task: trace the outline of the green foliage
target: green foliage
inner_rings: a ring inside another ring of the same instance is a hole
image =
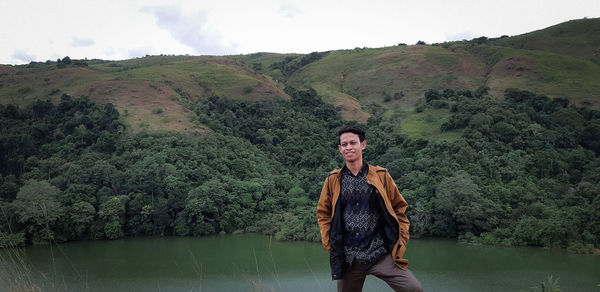
[[[558,284],[558,278],[554,279],[553,276],[548,276],[548,278],[538,286],[534,286],[529,290],[520,290],[523,292],[531,291],[534,292],[560,292],[561,290],[559,285]]]
[[[451,142],[432,141],[419,143],[407,139],[397,148],[391,148],[381,154],[382,164],[386,164],[408,200],[414,202],[414,207],[408,211],[411,218],[417,218],[416,234],[426,236],[458,237],[479,243],[513,245],[526,245],[570,248],[573,252],[588,251],[599,243],[597,224],[591,224],[598,212],[597,170],[600,163],[595,146],[599,138],[585,135],[582,129],[595,125],[599,113],[593,110],[571,106],[563,99],[552,99],[526,91],[508,89],[503,102],[476,93],[428,90],[429,101],[423,107],[423,114],[436,110],[436,102],[445,101],[452,104],[448,121],[441,125],[442,130],[463,130],[462,138]],[[381,127],[374,127],[378,133],[385,132]]]
[[[243,93],[246,94],[251,93],[253,90],[253,86],[247,85],[249,86],[245,86],[243,89]]]
[[[6,141],[14,141],[18,137],[31,143],[31,147],[14,148],[10,143],[3,143],[4,150],[15,155],[0,157],[6,161],[20,156],[20,162],[13,168],[3,165],[1,181],[3,199],[11,201],[8,216],[19,220],[0,225],[2,231],[12,229],[23,233],[28,243],[33,242],[110,238],[114,239],[126,236],[169,235],[199,236],[227,232],[249,231],[276,234],[282,239],[318,240],[318,231],[314,222],[314,210],[324,175],[332,168],[338,166],[334,129],[341,124],[341,118],[331,105],[324,103],[314,90],[288,89],[293,100],[254,103],[215,97],[199,101],[193,106],[200,119],[214,131],[206,136],[178,133],[124,135],[120,124],[112,128],[118,117],[109,106],[97,106],[84,99],[75,99],[65,96],[59,105],[39,101],[23,109],[13,106],[2,107],[2,123],[7,126]],[[30,186],[35,186],[40,182],[50,195],[43,197],[55,211],[50,217],[29,208],[36,205],[25,203]],[[267,222],[271,218],[288,218],[284,220]],[[22,187],[25,178],[33,179]],[[36,130],[43,130],[43,135],[37,136]]]
[[[579,254],[592,254],[596,251],[595,250],[594,246],[591,244],[585,244],[585,245],[579,242],[575,242],[577,243],[570,244],[567,249],[568,252]]]
[[[296,57],[291,56],[287,57],[282,61],[270,64],[270,69],[278,69],[282,72],[284,76],[288,77],[300,68],[318,60],[326,56],[330,52],[313,52],[309,54]]]
[[[343,122],[338,112],[311,88],[303,90],[285,88],[292,100],[251,102],[215,96],[189,104],[197,122],[208,126],[211,131],[202,136],[189,133],[125,134],[113,107],[95,105],[84,98],[75,100],[65,95],[59,104],[37,101],[23,108],[12,105],[0,106],[3,128],[0,184],[1,206],[9,219],[0,224],[0,233],[15,235],[8,241],[41,243],[55,241],[161,235],[201,236],[220,233],[255,232],[272,235],[281,240],[320,240],[314,212],[325,174],[343,163],[339,156],[335,131]],[[600,217],[600,163],[598,156],[600,112],[573,106],[565,99],[552,99],[526,91],[509,89],[504,100],[492,99],[482,87],[475,92],[449,89],[427,91],[427,101],[421,107],[423,120],[455,135],[454,139],[431,141],[403,135],[397,117],[374,116],[361,126],[367,131],[368,146],[363,155],[368,163],[387,167],[409,204],[408,214],[413,236],[457,237],[467,241],[491,244],[563,247],[575,252],[586,252],[600,245],[600,224],[594,219]]]
[[[25,237],[24,232],[22,232],[15,234],[7,233],[0,231],[0,248],[12,248],[21,246],[25,245]]]
[[[27,233],[33,237],[33,241],[39,243],[46,243],[53,240],[54,235],[51,229],[57,221],[63,212],[62,207],[58,199],[60,190],[46,181],[28,180],[22,188],[18,192],[15,200],[11,203],[18,222],[27,226]]]

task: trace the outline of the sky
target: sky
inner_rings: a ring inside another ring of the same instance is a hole
[[[33,61],[43,62],[68,56],[72,59],[91,59],[120,60],[159,54],[178,55],[224,55],[249,54],[258,52],[303,53],[363,47],[376,48],[404,43],[410,45],[420,40],[430,43],[486,37],[512,36],[538,30],[573,19],[600,17],[600,0],[572,0],[568,1],[544,0],[357,0],[193,0],[162,1],[156,0],[61,0],[1,0],[0,5],[0,64],[24,64]]]

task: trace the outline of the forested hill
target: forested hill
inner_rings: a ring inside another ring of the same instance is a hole
[[[305,54],[287,54],[265,53],[219,57],[213,56],[152,56],[122,61],[88,60],[72,60],[67,57],[57,60],[18,66],[0,65],[0,103],[24,105],[37,99],[58,102],[63,93],[74,97],[87,96],[94,102],[102,103],[111,102],[121,114],[122,120],[130,129],[150,131],[165,130],[204,132],[204,127],[191,123],[192,113],[186,108],[185,103],[216,95],[245,100],[257,100],[290,99],[283,89],[287,86],[301,89],[313,87],[326,103],[332,104],[344,119],[366,122],[369,117],[384,110],[400,112],[413,108],[427,89],[442,90],[446,88],[474,90],[480,87],[488,87],[491,95],[501,99],[506,88],[517,88],[546,95],[551,98],[567,98],[574,104],[599,108],[600,76],[600,18],[574,20],[522,35],[492,38],[483,36],[472,40],[432,44],[399,45],[381,48],[361,48]]]
[[[366,162],[386,167],[410,205],[411,235],[455,238],[493,244],[562,247],[577,252],[591,252],[600,245],[600,113],[597,107],[600,70],[593,56],[568,55],[498,43],[510,38],[481,38],[462,42],[310,53],[305,55],[258,54],[226,57],[154,56],[124,61],[72,60],[66,57],[52,62],[0,67],[0,199],[0,245],[7,245],[140,236],[198,236],[222,233],[255,232],[274,235],[283,240],[320,240],[314,211],[324,178],[330,170],[343,165],[336,148],[335,129],[344,124],[358,124],[367,130]],[[597,25],[597,18],[575,21]]]

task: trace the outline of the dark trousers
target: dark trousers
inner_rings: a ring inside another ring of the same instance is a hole
[[[421,284],[409,270],[403,270],[396,266],[393,261],[391,255],[387,255],[369,269],[365,270],[355,267],[345,273],[344,279],[338,280],[337,285],[338,291],[362,291],[364,282],[367,275],[373,275],[385,281],[394,291],[413,292],[422,292],[423,290]]]

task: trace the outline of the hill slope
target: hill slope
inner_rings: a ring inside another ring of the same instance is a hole
[[[600,64],[600,18],[586,19],[573,20],[543,29],[528,33],[508,38],[503,38],[491,41],[493,45],[506,46],[521,49],[544,51],[552,52],[557,54],[592,60]]]
[[[114,104],[129,125],[135,130],[146,129],[154,131],[159,130],[202,130],[189,121],[190,112],[185,109],[184,104],[199,98],[215,95],[256,100],[289,98],[276,83],[267,76],[258,74],[241,63],[225,57],[149,56],[144,58],[115,62],[92,60],[80,65],[51,62],[47,63],[33,63],[26,66],[3,66],[0,70],[0,101],[5,104],[9,103],[24,104],[36,99],[57,101],[63,93],[76,97],[87,96],[92,100],[101,103],[109,102]]]
[[[401,46],[318,52],[304,55],[292,54],[261,53],[223,57],[205,56],[152,56],[122,61],[81,60],[70,63],[62,62],[33,63],[22,66],[0,66],[0,102],[23,104],[31,100],[50,98],[56,102],[63,93],[78,97],[85,94],[95,101],[113,103],[133,130],[147,129],[152,130],[170,129],[179,131],[189,129],[202,131],[201,127],[190,122],[186,104],[213,95],[252,100],[290,99],[282,90],[286,86],[301,88],[313,87],[328,103],[333,104],[346,120],[365,122],[372,115],[389,111],[388,115],[400,115],[405,118],[413,114],[411,109],[418,103],[427,89],[442,89],[446,88],[475,90],[480,87],[488,87],[491,95],[501,98],[506,88],[517,88],[547,95],[551,98],[569,98],[574,104],[600,108],[600,81],[600,63],[597,58],[600,54],[600,19],[582,19],[559,24],[548,28],[517,36],[428,45]]]

